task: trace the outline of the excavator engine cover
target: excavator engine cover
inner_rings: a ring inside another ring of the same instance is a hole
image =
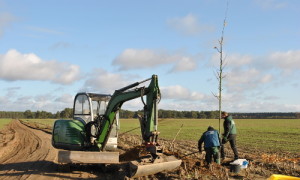
[[[56,120],[53,128],[52,143],[52,144],[55,148],[67,150],[83,150],[86,137],[85,136],[85,126],[83,122],[78,120]]]

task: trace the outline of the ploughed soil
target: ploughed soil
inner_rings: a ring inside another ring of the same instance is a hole
[[[142,139],[138,136],[127,134],[119,134],[119,141],[118,150],[120,153],[120,165],[93,165],[73,164],[69,166],[62,166],[57,163],[57,156],[58,150],[52,147],[51,142],[51,128],[33,123],[29,124],[18,120],[14,120],[0,131],[0,179],[128,179],[128,172],[127,161],[137,158],[140,150],[138,148]],[[183,161],[181,166],[169,172],[161,172],[156,174],[138,178],[139,179],[250,179],[266,179],[273,174],[282,174],[292,176],[300,177],[300,158],[299,154],[284,153],[284,152],[277,153],[265,152],[258,150],[251,150],[248,148],[239,147],[240,158],[245,159],[249,162],[248,167],[243,169],[236,173],[230,171],[230,165],[232,154],[229,145],[224,148],[229,157],[223,161],[222,165],[213,164],[206,166],[204,159],[204,153],[201,154],[197,152],[197,142],[193,141],[176,141],[172,143],[172,141],[160,139],[160,144],[165,147],[164,151],[175,156]]]

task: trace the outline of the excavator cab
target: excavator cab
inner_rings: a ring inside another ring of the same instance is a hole
[[[99,115],[103,115],[106,109],[108,103],[111,98],[111,95],[98,94],[92,93],[78,93],[75,97],[74,101],[73,116],[74,119],[78,119],[83,120],[86,124],[94,120],[95,117]]]
[[[74,99],[73,114],[73,120],[57,120],[54,125],[53,132],[53,137],[52,142],[53,146],[60,149],[71,150],[85,150],[93,146],[92,145],[97,143],[95,137],[97,133],[97,127],[93,124],[99,117],[103,116],[108,104],[109,100],[111,99],[111,95],[91,93],[83,93],[77,93]],[[119,125],[119,113],[116,113],[115,120],[112,126],[108,139],[107,143],[104,150],[109,151],[113,151],[117,149],[117,144]]]
[[[107,108],[108,103],[111,99],[111,95],[104,94],[88,93],[77,93],[74,100],[73,113],[73,119],[75,119],[83,122],[85,125],[89,123],[91,124],[94,122],[99,118],[103,116]],[[119,113],[116,113],[115,120],[112,126],[108,140],[104,150],[111,151],[117,149],[118,130],[120,129],[119,122]],[[96,139],[95,137],[97,133],[97,129],[95,126],[91,125],[90,128],[91,137],[89,141],[92,143],[96,143]]]

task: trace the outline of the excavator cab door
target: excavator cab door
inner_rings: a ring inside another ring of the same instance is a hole
[[[102,94],[90,93],[78,93],[75,97],[74,101],[73,118],[80,121],[84,122],[84,124],[88,124],[89,122],[94,121],[101,116],[103,116],[107,108],[108,103],[111,99],[111,95]],[[112,125],[108,140],[104,150],[113,150],[117,149],[117,142],[119,126],[119,113],[117,113],[115,119],[114,123]],[[97,127],[93,126],[91,126],[89,134],[90,133],[94,137],[97,133]]]
[[[91,109],[91,104],[90,99],[86,93],[80,93],[76,95],[74,100],[73,117],[74,119],[82,121],[85,125],[86,124],[91,121],[93,121],[93,115]]]

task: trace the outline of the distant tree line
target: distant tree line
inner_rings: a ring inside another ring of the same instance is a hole
[[[43,111],[39,111],[33,112],[29,110],[27,110],[24,112],[18,112],[4,111],[0,111],[0,118],[16,118],[23,119],[21,118],[32,119],[51,119],[68,118],[72,118],[73,111],[72,108],[65,108],[64,110],[54,113]]]
[[[34,119],[64,119],[68,118],[68,119],[72,118],[73,110],[72,108],[65,108],[64,110],[54,113],[43,111],[38,111],[34,112],[27,110],[24,112],[22,112],[0,111],[0,118],[18,118],[23,119],[21,118]],[[168,110],[164,110],[160,109],[158,112],[158,118],[170,118],[193,119],[219,119],[219,111],[184,111]],[[250,113],[246,113],[232,112],[231,115],[236,119],[300,119],[300,113],[292,112],[270,112]],[[143,111],[137,111],[121,110],[119,114],[121,118],[137,118],[137,114],[143,114]]]
[[[182,111],[168,110],[164,110],[160,109],[159,111],[158,109],[158,117],[161,118],[176,118],[201,119],[213,119],[218,118],[218,111],[200,111],[202,112],[196,111]],[[120,114],[120,118],[136,118],[137,116],[137,114],[143,114],[143,110],[142,112],[141,110],[137,111],[121,110],[119,114]]]
[[[231,113],[234,118],[239,119],[300,119],[300,113],[292,112],[262,112],[260,113]]]

